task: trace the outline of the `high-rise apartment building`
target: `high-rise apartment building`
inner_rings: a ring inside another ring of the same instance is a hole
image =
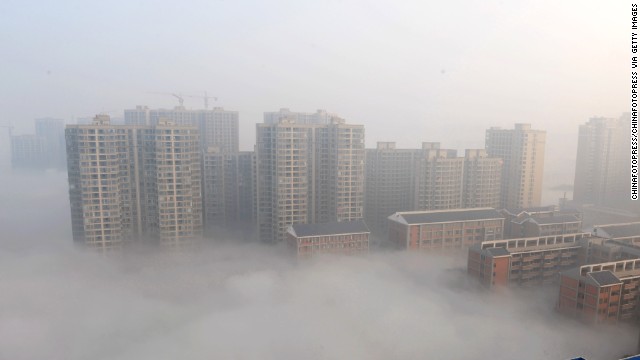
[[[629,157],[627,150],[628,139],[626,135],[629,128],[629,113],[617,119],[609,118],[591,118],[587,123],[580,125],[579,134],[573,198],[581,204],[610,205],[621,199],[627,200],[630,186]]]
[[[485,147],[489,156],[503,159],[502,178],[501,208],[523,208],[539,206],[541,201],[546,135],[545,131],[531,129],[531,124],[516,124],[514,129],[508,129],[492,128],[486,131]]]
[[[318,110],[314,113],[297,112],[293,112],[286,108],[282,108],[276,112],[264,112],[264,124],[277,124],[282,119],[288,119],[294,121],[298,124],[305,124],[326,125],[330,123],[332,118],[339,117],[335,114],[329,113],[324,110]]]
[[[145,106],[138,106],[134,109],[125,110],[125,124],[130,125],[156,125],[160,119],[167,119],[179,125],[189,125],[196,126],[200,132],[201,149],[205,150],[210,147],[215,147],[224,153],[237,153],[239,150],[239,117],[237,111],[227,111],[220,107],[217,107],[211,110],[189,110],[182,106],[178,106],[173,109],[150,109]]]
[[[416,193],[414,199],[415,203],[413,207],[417,210],[434,210],[457,209],[462,208],[463,174],[464,158],[458,158],[456,150],[440,149],[440,143],[433,143],[428,142],[423,143],[421,155],[416,163]]]
[[[22,167],[35,168],[64,168],[66,159],[65,150],[64,123],[62,119],[45,118],[35,119],[35,135],[29,134],[25,135],[11,136],[11,142],[12,166],[18,168]]]
[[[396,149],[395,142],[378,142],[376,149],[367,149],[365,163],[365,221],[376,234],[386,234],[388,216],[396,212],[406,210],[414,210],[416,161],[420,153],[418,149]]]
[[[220,234],[225,235],[225,230],[238,230],[245,229],[253,224],[253,198],[254,192],[253,173],[254,159],[253,152],[223,153],[216,148],[209,148],[203,155],[203,188],[204,220],[205,236],[215,239]]]
[[[180,247],[195,243],[202,235],[201,169],[200,165],[199,134],[197,128],[187,125],[178,125],[166,120],[159,120],[156,125],[111,125],[108,115],[97,116],[91,125],[69,125],[66,129],[67,160],[73,236],[75,242],[104,251],[119,250],[125,243],[136,240],[151,239],[166,247]]]
[[[200,135],[200,149],[203,161],[202,166],[202,185],[204,206],[203,213],[205,235],[210,238],[219,239],[229,237],[228,231],[236,230],[240,227],[249,228],[253,218],[253,180],[252,153],[239,153],[239,119],[237,111],[228,111],[218,107],[208,110],[189,110],[182,106],[178,106],[172,109],[150,109],[145,106],[138,106],[134,109],[125,110],[125,123],[132,125],[148,125],[152,126],[158,123],[159,119],[168,119],[179,125],[190,125],[198,128]]]
[[[484,149],[465,149],[463,184],[462,203],[464,208],[472,208],[485,207],[498,208],[500,204],[501,187],[502,181],[501,176],[503,163],[502,159],[494,157],[490,157]]]
[[[394,142],[379,142],[376,149],[366,149],[365,219],[373,231],[379,234],[386,234],[388,216],[399,211],[437,210],[480,207],[498,207],[500,194],[501,159],[488,157],[484,150],[467,150],[464,158],[457,156],[457,151],[441,149],[439,143],[424,142],[421,149],[396,149]]]
[[[344,120],[334,116],[329,119],[328,123],[321,119],[298,122],[297,117],[289,114],[279,115],[278,122],[273,122],[275,114],[265,113],[265,123],[257,124],[256,159],[256,213],[259,238],[265,242],[275,242],[284,240],[289,225],[304,223],[321,223],[335,221],[355,220],[363,218],[364,196],[364,126],[347,124]]]

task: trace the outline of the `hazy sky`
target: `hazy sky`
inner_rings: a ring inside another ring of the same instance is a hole
[[[544,129],[570,131],[591,114],[614,115],[626,109],[630,14],[627,2],[577,1],[324,1],[106,1],[4,1],[0,5],[0,34],[3,45],[0,60],[3,81],[0,86],[5,118],[19,124],[43,116],[90,116],[100,111],[121,113],[123,108],[141,104],[169,107],[176,103],[172,97],[145,93],[149,91],[199,93],[206,90],[219,98],[218,105],[241,112],[243,130],[251,130],[263,111],[286,107],[303,111],[324,108],[338,113],[353,122],[366,123],[369,141],[392,137],[412,145],[416,134],[443,134],[452,121],[461,121],[480,131],[492,124],[509,124],[515,121],[529,121]],[[187,107],[202,107],[202,101],[189,98]],[[253,143],[253,137],[243,141],[244,146]]]
[[[262,112],[287,107],[295,111],[329,110],[354,123],[365,123],[367,146],[373,146],[376,141],[397,141],[399,147],[418,147],[422,141],[441,141],[443,147],[463,149],[484,146],[484,129],[495,125],[511,127],[514,122],[528,122],[549,132],[548,152],[557,163],[548,160],[545,178],[571,183],[578,125],[594,115],[616,117],[628,107],[630,9],[626,1],[378,1],[54,1],[0,1],[0,103],[3,110],[1,122],[13,122],[19,132],[31,132],[33,118],[48,116],[65,118],[88,117],[100,112],[122,117],[122,110],[139,104],[169,108],[178,104],[173,97],[148,92],[178,92],[197,95],[206,91],[219,98],[216,105],[241,112],[241,149],[251,149],[255,141],[255,123],[262,120]],[[203,100],[187,97],[185,104],[188,108],[202,108]]]
[[[0,179],[0,188],[12,188],[12,192],[0,192],[0,346],[0,359],[22,360],[41,359],[61,360],[198,359],[467,359],[471,358],[566,359],[582,354],[591,359],[616,359],[635,350],[638,329],[623,325],[594,328],[555,313],[558,287],[516,288],[495,293],[484,290],[465,274],[463,258],[398,252],[370,254],[366,257],[328,257],[295,264],[281,248],[256,244],[224,244],[207,248],[196,256],[172,258],[152,253],[141,257],[128,253],[122,258],[106,258],[72,248],[65,176],[63,172],[31,173],[19,172]],[[45,181],[49,186],[37,187]]]

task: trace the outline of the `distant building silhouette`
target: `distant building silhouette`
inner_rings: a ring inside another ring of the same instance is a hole
[[[64,169],[66,163],[64,127],[64,120],[51,118],[35,119],[35,135],[30,135],[32,134],[12,136],[11,141],[12,167],[17,168],[42,168],[40,169],[53,168]]]
[[[626,114],[617,119],[600,117],[591,119],[579,127],[579,133],[575,175],[573,199],[580,204],[591,204],[603,206],[611,206],[615,202],[629,199],[630,189],[630,158],[628,150],[629,115]]]

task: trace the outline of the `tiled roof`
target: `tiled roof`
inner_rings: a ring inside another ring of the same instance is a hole
[[[616,277],[611,271],[606,270],[604,271],[592,272],[588,274],[591,278],[592,278],[601,286],[603,286],[617,284],[621,283],[621,280]]]
[[[533,221],[541,225],[554,224],[579,222],[581,220],[576,217],[577,216],[571,215],[558,215],[554,216],[541,218],[529,218]]]
[[[467,221],[493,219],[504,219],[504,216],[494,209],[486,208],[481,209],[472,209],[447,211],[433,211],[402,213],[397,213],[391,216],[390,219],[401,218],[408,224],[416,224],[437,223],[461,221]]]
[[[358,220],[354,221],[334,222],[329,223],[311,224],[295,224],[291,226],[297,237],[319,236],[328,235],[350,234],[355,233],[370,233],[369,229],[363,220]]]
[[[532,207],[526,208],[505,208],[504,211],[505,211],[512,215],[518,215],[524,212],[525,213],[529,213],[529,214],[533,213],[546,212],[553,212],[555,208],[552,204],[549,206]]]

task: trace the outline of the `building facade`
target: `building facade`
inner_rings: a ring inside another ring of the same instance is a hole
[[[478,208],[485,207],[498,208],[500,205],[500,200],[502,185],[502,178],[501,178],[503,163],[502,159],[494,157],[490,157],[484,149],[465,149],[462,201],[463,208]]]
[[[638,302],[640,279],[640,258],[585,265],[563,272],[561,276],[561,282],[558,303],[558,310],[562,313],[579,319],[588,323],[615,323],[619,321],[637,321],[638,315]]]
[[[201,174],[198,129],[187,125],[177,125],[169,121],[161,120],[154,126],[125,126],[111,125],[109,116],[97,116],[91,125],[68,125],[66,131],[67,161],[73,237],[75,242],[103,251],[119,250],[128,242],[152,240],[166,247],[181,247],[195,243],[202,237],[202,224]]]
[[[523,209],[502,209],[501,212],[505,217],[505,238],[516,238],[577,233],[582,231],[582,214],[576,210],[570,209],[559,210],[554,206],[546,206]]]
[[[221,236],[231,236],[230,232],[235,232],[243,230],[245,234],[254,224],[253,204],[254,200],[254,152],[222,153],[216,148],[209,148],[203,155],[203,201],[204,229],[206,237],[214,239]]]
[[[627,134],[630,124],[628,113],[617,119],[611,118],[592,118],[586,123],[579,126],[579,133],[573,196],[574,200],[582,204],[609,205],[622,199],[628,200],[630,186],[629,155],[626,144],[628,143]]]
[[[570,234],[524,238],[484,241],[469,247],[467,270],[469,275],[477,279],[484,285],[488,287],[518,285],[533,285],[550,284],[557,280],[559,272],[586,262],[587,248],[590,237],[589,233],[574,233]]]
[[[367,223],[376,234],[386,234],[387,226],[387,217],[396,212],[404,210],[414,210],[415,180],[415,163],[420,153],[415,149],[396,149],[394,142],[378,142],[376,149],[367,149],[365,162],[366,166],[365,185],[365,218]]]
[[[298,123],[296,118],[280,117],[277,123],[270,123],[270,117],[265,115],[265,123],[257,124],[256,141],[256,219],[259,238],[264,242],[277,242],[285,240],[285,235],[289,226],[293,224],[356,220],[363,218],[364,204],[364,126],[346,124],[343,119],[332,117],[329,124],[307,123]]]
[[[369,239],[370,231],[363,220],[355,220],[351,221],[335,222],[316,224],[294,224],[289,226],[286,237],[287,246],[291,252],[295,254],[298,258],[307,258],[324,254],[332,254],[349,255],[366,254],[369,250]]]
[[[489,156],[503,159],[502,176],[501,208],[523,208],[539,206],[541,201],[546,137],[545,131],[531,129],[530,124],[516,124],[514,129],[508,129],[492,128],[486,131],[485,147]]]
[[[434,211],[398,212],[388,217],[389,223],[389,242],[398,248],[413,251],[427,251],[465,248],[482,241],[503,239],[504,218],[496,209],[486,208],[478,209],[465,209]]]
[[[138,106],[134,109],[128,109],[124,111],[126,125],[149,125],[154,126],[162,119],[167,119],[178,125],[189,125],[197,127],[200,133],[201,149],[205,150],[211,147],[217,148],[224,153],[235,153],[239,152],[239,116],[237,111],[229,111],[219,107],[214,108],[211,110],[191,110],[179,105],[173,109],[150,109],[145,106]]]
[[[456,150],[440,149],[440,143],[423,142],[421,149],[396,149],[394,142],[379,142],[376,149],[367,149],[366,155],[365,216],[368,224],[376,234],[386,234],[389,215],[399,211],[440,210],[449,209],[488,207],[495,207],[499,205],[500,193],[501,159],[488,157],[484,150],[466,150],[464,158],[458,157]]]
[[[424,142],[422,148],[422,152],[416,163],[416,192],[414,198],[414,209],[419,210],[435,210],[458,209],[462,208],[463,174],[464,159],[457,157],[457,150],[441,149],[439,143]]]

